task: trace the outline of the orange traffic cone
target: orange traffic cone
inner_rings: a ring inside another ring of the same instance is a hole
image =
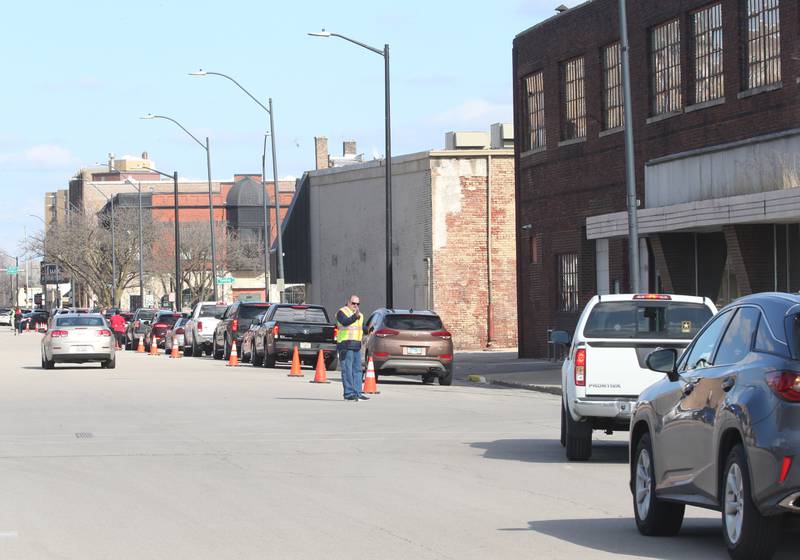
[[[327,374],[323,352],[324,351],[320,350],[318,356],[316,367],[316,374],[314,380],[309,381],[312,383],[331,383],[327,379]]]
[[[157,338],[153,336],[152,338],[151,336],[151,344],[150,348],[149,355],[154,356],[158,356]]]
[[[237,346],[235,342],[233,342],[231,348],[231,352],[229,357],[229,361],[227,365],[231,367],[235,367],[239,365]]]
[[[362,391],[362,393],[369,394],[379,394],[377,387],[374,364],[372,359],[370,356],[368,363],[366,374]]]
[[[139,353],[143,353],[145,352],[143,340],[143,336],[141,335],[140,335],[138,340],[138,344],[136,352]]]
[[[303,377],[300,363],[298,346],[295,344],[294,348],[291,366],[290,374],[287,375],[290,377]]]
[[[26,333],[30,332],[30,321],[28,321],[27,323],[26,321],[24,332]]]
[[[173,342],[171,350],[170,358],[179,358],[181,357],[179,349],[177,342],[177,338],[173,338]]]

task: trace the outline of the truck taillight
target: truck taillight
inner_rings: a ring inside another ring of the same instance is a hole
[[[183,334],[185,333],[185,329],[182,327],[180,327],[175,330],[176,334]]]
[[[339,331],[338,327],[334,327],[333,332],[333,339],[336,340],[337,340]]]
[[[238,319],[233,319],[231,322],[231,326],[232,332],[237,332],[238,330]]]
[[[576,350],[574,362],[574,382],[576,386],[585,387],[586,383],[586,352],[585,348],[580,348]]]
[[[787,401],[794,402],[800,402],[800,375],[796,372],[773,372],[767,375],[767,383],[770,387],[778,396]]]
[[[197,324],[197,329],[198,331],[202,331],[203,329],[203,323],[200,321],[198,321]]]
[[[280,328],[279,330],[279,325],[275,324],[272,330],[273,337],[275,338],[279,338]]]

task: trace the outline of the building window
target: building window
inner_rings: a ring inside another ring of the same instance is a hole
[[[781,82],[779,0],[746,0],[746,56],[745,65],[746,81],[748,89]]]
[[[624,125],[622,74],[621,54],[620,43],[615,43],[604,48],[603,53],[603,69],[604,85],[603,108],[603,124],[604,130],[618,128]]]
[[[530,248],[530,264],[534,264],[536,265],[541,264],[541,256],[542,234],[536,234],[529,238]]]
[[[563,91],[564,113],[562,136],[564,140],[582,138],[586,137],[586,106],[584,92],[584,57],[578,57],[562,64],[562,85]]]
[[[558,254],[558,273],[559,295],[558,309],[561,311],[576,312],[579,310],[578,301],[578,253]]]
[[[546,140],[545,127],[543,73],[541,71],[530,75],[525,78],[527,103],[526,108],[526,123],[527,129],[525,151],[539,148],[545,146]]]
[[[676,111],[682,108],[681,80],[680,51],[680,33],[679,22],[677,19],[653,28],[651,32],[652,76],[653,81],[652,86],[653,95],[652,104],[652,115],[659,115]]]
[[[692,14],[693,52],[694,103],[701,103],[721,98],[724,94],[722,4],[717,3]]]

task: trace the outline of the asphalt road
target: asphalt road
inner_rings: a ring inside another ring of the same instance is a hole
[[[679,538],[649,539],[639,536],[632,521],[624,435],[602,436],[590,464],[566,464],[558,439],[558,397],[534,392],[477,385],[432,386],[390,378],[381,381],[381,393],[368,402],[344,402],[336,373],[330,385],[310,385],[311,370],[304,380],[286,378],[287,369],[229,368],[210,359],[153,357],[120,352],[117,370],[102,370],[97,365],[40,370],[37,333],[15,337],[3,329],[0,335],[3,362],[0,379],[0,559],[149,559],[380,558],[384,559],[601,558],[725,559],[717,514],[691,508]],[[786,545],[779,558],[791,558]]]

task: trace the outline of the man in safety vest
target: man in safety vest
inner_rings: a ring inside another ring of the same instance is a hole
[[[360,299],[357,295],[352,295],[349,299],[349,303],[337,312],[336,319],[338,331],[337,338],[337,346],[343,387],[344,399],[348,401],[369,400],[366,396],[361,394],[362,384],[361,359],[361,345],[363,334],[363,317],[359,311]]]

